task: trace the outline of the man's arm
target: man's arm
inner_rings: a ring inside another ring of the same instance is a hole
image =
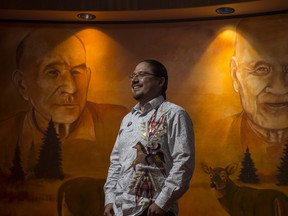
[[[161,192],[155,201],[155,204],[164,210],[168,211],[172,204],[177,200],[188,190],[190,181],[192,177],[194,170],[195,157],[194,136],[194,132],[192,122],[187,112],[182,109],[175,114],[175,118],[173,118],[172,127],[168,127],[168,143],[170,150],[171,156],[173,160],[173,164],[168,176],[165,181],[164,187],[162,188]]]
[[[119,174],[120,172],[121,166],[119,162],[119,153],[118,149],[119,141],[119,133],[117,138],[110,157],[110,164],[108,172],[108,174],[105,185],[104,184],[105,200],[105,206],[107,206],[107,204],[110,204],[115,202],[115,193],[117,182],[119,178]]]

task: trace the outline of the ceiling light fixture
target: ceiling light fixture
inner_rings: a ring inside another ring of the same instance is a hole
[[[80,18],[80,19],[88,21],[95,20],[96,18],[97,17],[93,14],[87,13],[80,13],[76,15]]]
[[[219,7],[221,8],[217,8],[216,11],[218,14],[223,15],[231,14],[235,12],[235,9],[230,7]]]

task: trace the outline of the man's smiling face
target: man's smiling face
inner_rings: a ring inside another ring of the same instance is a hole
[[[164,83],[162,78],[160,77],[155,76],[149,64],[145,62],[140,62],[136,67],[133,73],[134,76],[131,79],[131,89],[133,97],[143,105],[153,99],[161,95],[162,88]]]

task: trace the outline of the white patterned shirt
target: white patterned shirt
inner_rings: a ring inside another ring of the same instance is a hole
[[[181,107],[165,100],[161,95],[144,105],[144,111],[141,112],[138,104],[126,115],[122,121],[118,136],[110,157],[110,165],[106,182],[104,187],[105,193],[105,205],[113,202],[113,208],[116,215],[135,216],[140,214],[153,202],[166,211],[172,211],[176,216],[178,213],[178,205],[177,200],[188,190],[190,181],[194,170],[195,151],[194,144],[194,134],[192,122],[187,112]]]

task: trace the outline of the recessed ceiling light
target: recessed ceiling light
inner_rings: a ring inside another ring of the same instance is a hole
[[[96,19],[96,16],[94,14],[86,13],[79,13],[77,16],[81,19],[88,21]]]
[[[234,8],[226,7],[219,7],[221,8],[217,8],[216,11],[217,13],[223,15],[227,14],[231,14],[235,12],[235,9]]]

